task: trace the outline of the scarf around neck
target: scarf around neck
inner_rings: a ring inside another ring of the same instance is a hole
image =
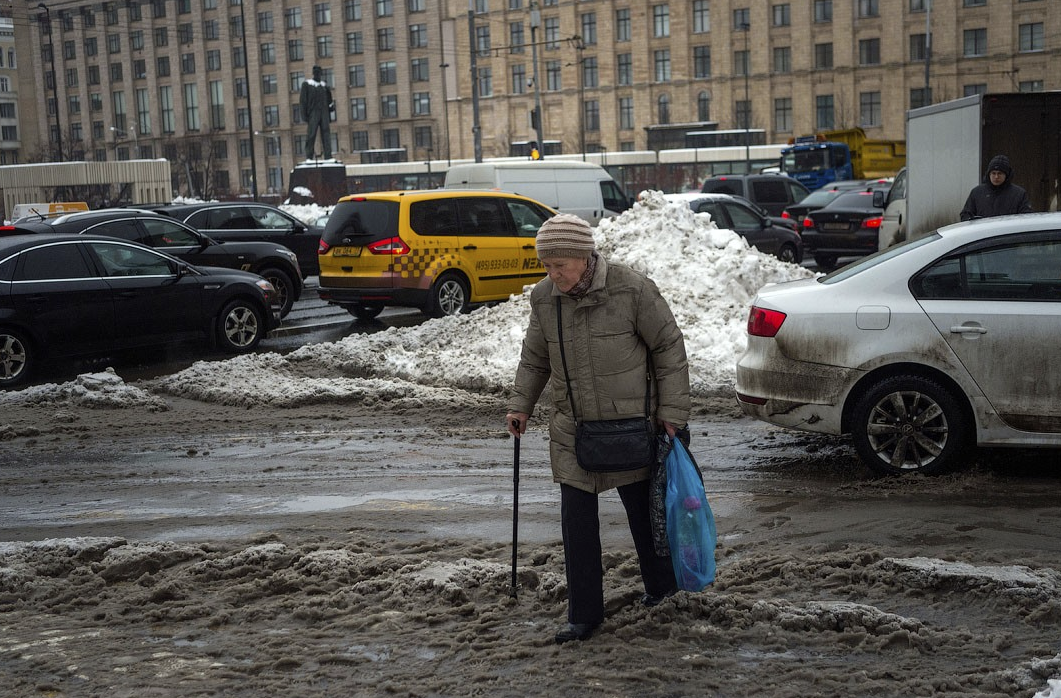
[[[587,268],[581,275],[579,279],[567,293],[568,295],[576,300],[581,300],[588,292],[592,282],[597,263],[597,255],[594,251],[587,261]]]

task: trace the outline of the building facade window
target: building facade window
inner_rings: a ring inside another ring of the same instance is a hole
[[[383,28],[377,30],[377,45],[376,47],[378,51],[391,51],[395,50],[395,33],[393,28]]]
[[[633,84],[632,79],[633,71],[632,54],[628,53],[617,54],[617,70],[616,79],[617,85],[624,86],[629,86]]]
[[[926,60],[927,50],[926,34],[911,34],[909,38],[909,60],[912,62],[922,62]]]
[[[397,95],[384,95],[380,97],[380,118],[398,118],[398,99]]]
[[[395,61],[384,61],[379,64],[379,84],[384,85],[397,84],[397,65]]]
[[[876,17],[879,16],[879,0],[858,0],[858,16],[862,18]]]
[[[791,47],[775,47],[773,51],[773,72],[777,74],[786,74],[791,72]]]
[[[590,131],[600,131],[600,112],[599,101],[595,100],[588,100],[584,103],[583,122],[585,130]]]
[[[791,10],[789,2],[788,3],[776,4],[772,6],[772,23],[774,27],[786,27],[791,25]]]
[[[409,42],[411,48],[423,48],[428,46],[427,24],[412,24],[409,29]]]
[[[581,36],[583,45],[586,46],[596,45],[598,40],[597,37],[597,14],[592,12],[590,13],[585,13],[581,15]]]
[[[963,31],[963,55],[966,57],[977,57],[986,55],[987,47],[987,28],[977,28]]]
[[[582,87],[587,88],[597,88],[599,85],[599,73],[597,59],[594,55],[594,57],[587,57],[583,60],[582,69]]]
[[[664,38],[670,36],[670,24],[669,5],[663,4],[652,6],[653,22],[653,36],[657,38]]]
[[[706,91],[703,91],[698,94],[697,101],[697,119],[700,121],[711,121],[711,98],[710,93]]]
[[[784,98],[774,98],[774,129],[779,132],[791,132],[793,128],[793,111],[792,100],[789,96]]]
[[[487,97],[492,96],[492,69],[489,67],[484,67],[478,69],[478,81],[479,97]]]
[[[670,124],[670,97],[666,93],[657,97],[657,124]]]
[[[833,7],[832,0],[814,0],[813,10],[814,12],[814,23],[827,23],[832,21],[833,11]]]
[[[314,23],[318,26],[327,25],[331,24],[331,3],[319,3],[314,5]]]
[[[514,94],[525,94],[527,87],[527,79],[526,68],[524,64],[516,64],[511,66],[511,80],[510,91]]]
[[[653,52],[654,68],[654,78],[656,83],[669,82],[671,79],[671,59],[669,49],[661,49]]]
[[[616,14],[615,39],[618,42],[627,42],[631,41],[631,13],[629,9],[617,9]]]
[[[709,0],[694,0],[692,8],[693,33],[706,33],[710,31],[710,23]]]
[[[815,97],[816,115],[816,128],[820,130],[829,130],[834,128],[835,124],[835,117],[834,100],[833,95],[820,95]]]
[[[362,97],[355,97],[350,100],[351,121],[367,121],[367,105],[366,98]]]
[[[831,69],[833,66],[833,47],[832,43],[822,43],[814,45],[814,68],[819,69]]]
[[[1036,52],[1044,50],[1044,24],[1040,22],[1019,25],[1018,31],[1019,41],[1019,50],[1022,52]]]
[[[697,46],[693,48],[693,58],[694,78],[699,79],[709,78],[711,75],[711,53],[710,46]]]
[[[525,52],[525,32],[523,23],[518,21],[509,23],[509,43],[510,53],[516,54]]]
[[[751,102],[748,100],[736,100],[734,107],[734,122],[738,128],[749,129],[751,124]]]
[[[733,10],[733,29],[736,31],[742,31],[750,27],[750,8],[739,8]]]
[[[364,53],[364,49],[363,36],[362,32],[350,32],[346,34],[346,53],[352,55],[360,54]]]
[[[881,95],[880,91],[860,92],[860,126],[869,127],[873,127],[880,126],[882,122]]]
[[[201,127],[198,102],[198,92],[197,85],[193,83],[183,84],[183,91],[185,111],[185,128],[189,131],[199,131]]]
[[[562,89],[561,72],[561,61],[546,61],[546,91],[558,91]]]
[[[414,82],[426,82],[430,80],[430,59],[423,57],[418,58],[413,58],[411,62],[410,75],[410,79]]]
[[[876,65],[880,64],[880,38],[873,38],[871,39],[864,39],[859,41],[859,64],[863,66]]]

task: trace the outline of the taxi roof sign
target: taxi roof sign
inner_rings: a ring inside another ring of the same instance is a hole
[[[89,210],[88,204],[84,202],[52,202],[48,203],[39,203],[17,204],[13,207],[12,222],[27,218],[48,218],[74,212]]]

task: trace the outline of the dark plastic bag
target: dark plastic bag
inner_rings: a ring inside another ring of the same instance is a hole
[[[716,569],[715,552],[717,537],[714,517],[707,500],[702,481],[693,459],[679,439],[673,439],[665,463],[667,481],[666,500],[667,531],[672,563],[678,588],[687,591],[700,591],[714,581]]]

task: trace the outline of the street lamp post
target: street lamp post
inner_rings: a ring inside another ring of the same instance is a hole
[[[256,157],[253,139],[254,130],[253,125],[253,107],[251,97],[251,85],[249,69],[249,56],[247,36],[248,30],[245,15],[244,4],[243,0],[239,4],[240,12],[243,54],[244,74],[247,93],[247,102],[248,134],[251,134],[250,143],[251,174],[252,196],[254,201],[259,201],[259,196],[256,169]]]
[[[55,104],[55,122],[57,145],[58,151],[57,162],[64,162],[62,142],[61,125],[59,115],[60,108],[58,90],[58,82],[59,78],[56,71],[54,55],[53,27],[50,20],[50,10],[44,3],[40,3],[36,6],[45,12],[45,18],[48,28],[48,32],[49,54],[53,83],[52,87]]]
[[[471,49],[470,65],[472,88],[473,128],[473,138],[474,160],[477,164],[482,162],[482,142],[480,118],[479,91],[479,81],[477,60],[478,50],[474,16],[474,6],[475,0],[468,0],[468,12],[469,34]]]
[[[583,53],[585,46],[581,35],[576,35],[576,45],[579,57],[577,63],[578,67],[579,89],[579,125],[580,147],[582,155],[582,160],[586,161],[586,148],[585,135],[586,131],[585,116],[586,111],[584,94],[585,86],[585,60]]]
[[[743,71],[744,73],[744,135],[746,170],[747,175],[751,173],[750,145],[750,124],[751,108],[749,94],[750,55],[749,44],[750,23],[741,23],[740,28],[744,34],[745,44]]]
[[[541,95],[538,70],[538,46],[536,36],[536,32],[541,23],[541,18],[538,3],[532,0],[530,4],[530,21],[532,52],[532,77],[535,93],[535,105],[534,112],[536,116],[534,125],[539,152],[544,158],[545,148],[543,133],[543,117],[541,105]]]

